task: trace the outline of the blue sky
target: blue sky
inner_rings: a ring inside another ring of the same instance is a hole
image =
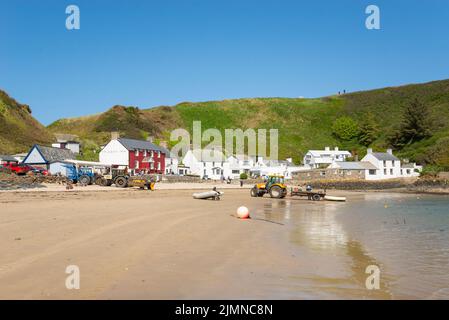
[[[248,97],[315,97],[329,95],[341,90],[353,91],[449,78],[449,0],[403,0],[373,1],[353,0],[330,1],[197,0],[169,1],[113,0],[108,1],[92,0],[48,0],[44,1],[0,0],[0,87],[20,102],[30,105],[36,118],[46,125],[61,117],[71,117],[101,112],[116,104],[139,106],[145,108],[161,105],[172,105],[185,101],[201,101]],[[365,25],[365,8],[370,4],[379,5],[381,12],[381,30],[366,30]],[[71,4],[79,5],[81,13],[81,29],[68,31],[65,26],[66,15],[65,8]]]

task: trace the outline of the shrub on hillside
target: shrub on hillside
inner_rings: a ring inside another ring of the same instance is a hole
[[[340,139],[348,141],[358,136],[359,132],[359,128],[357,122],[352,119],[352,118],[346,116],[336,119],[332,127],[333,134]]]

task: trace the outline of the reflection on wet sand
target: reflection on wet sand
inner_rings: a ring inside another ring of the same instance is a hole
[[[305,201],[286,200],[274,201],[265,203],[263,211],[267,219],[286,222],[290,228],[289,233],[291,242],[310,252],[311,260],[318,255],[332,257],[332,263],[325,266],[321,265],[321,260],[317,260],[317,267],[314,272],[306,273],[302,272],[291,276],[292,288],[306,293],[310,296],[315,296],[327,298],[388,299],[392,298],[388,285],[389,279],[386,275],[381,274],[381,284],[379,290],[368,290],[365,285],[366,280],[369,275],[365,271],[368,265],[376,265],[382,270],[381,263],[367,253],[360,242],[349,238],[342,225],[335,217],[343,204],[333,203],[309,203],[305,206]]]

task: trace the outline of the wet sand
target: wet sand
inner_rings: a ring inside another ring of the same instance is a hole
[[[365,268],[370,264],[383,264],[366,253],[362,244],[352,239],[345,239],[345,233],[336,216],[346,203],[318,202],[290,199],[250,198],[248,190],[226,190],[222,201],[193,200],[191,190],[158,190],[154,192],[127,189],[114,191],[18,192],[0,193],[0,299],[271,299],[388,299],[393,297],[388,284],[388,276],[383,278],[381,290],[367,290],[365,286]],[[67,265],[79,265],[81,276],[81,290],[68,290],[65,286]],[[241,204],[249,207],[253,220],[240,220],[231,216]],[[359,201],[364,194],[345,192],[351,201]]]

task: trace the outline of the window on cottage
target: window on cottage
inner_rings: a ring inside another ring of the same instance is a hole
[[[387,175],[387,169],[384,169],[384,175]]]
[[[136,159],[135,164],[135,169],[138,169],[139,167],[139,163]]]
[[[154,170],[152,169],[154,169],[154,164],[152,161],[150,164],[150,169]]]
[[[161,164],[162,163],[158,162],[157,167],[158,169],[156,170],[161,170]]]
[[[390,175],[393,175],[393,169],[390,169]]]
[[[147,155],[147,150],[144,150],[143,156],[146,157]]]
[[[139,156],[139,150],[136,149],[135,152],[135,156]]]
[[[369,171],[369,175],[375,175],[376,174],[376,170],[370,169]]]
[[[161,155],[161,152],[159,151],[157,153],[159,159]]]

